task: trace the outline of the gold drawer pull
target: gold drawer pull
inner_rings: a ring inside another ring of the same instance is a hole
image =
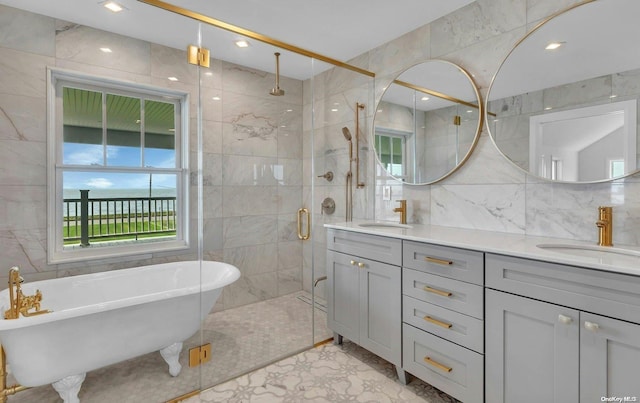
[[[425,316],[423,319],[426,321],[436,325],[442,327],[446,329],[450,329],[452,326],[452,324],[447,323],[434,319],[429,316]]]
[[[357,262],[353,260],[352,261],[351,259],[350,264],[355,266],[356,264],[357,266]]]
[[[431,358],[427,356],[424,359],[425,362],[439,369],[444,372],[446,372],[448,373],[452,371],[452,367],[448,367],[431,359]]]
[[[425,259],[428,262],[434,263],[442,265],[452,265],[454,261],[450,261],[426,256]]]
[[[361,262],[358,262],[357,264],[359,268],[364,268],[365,266],[365,264]]]
[[[424,288],[424,292],[425,291],[439,295],[445,297],[451,297],[453,293],[444,291],[427,286],[425,286]]]

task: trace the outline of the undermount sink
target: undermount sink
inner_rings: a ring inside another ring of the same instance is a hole
[[[413,227],[409,225],[391,222],[364,222],[366,223],[362,223],[358,224],[358,226],[368,228],[396,228],[409,229]]]
[[[578,256],[596,258],[604,258],[609,257],[609,258],[617,256],[624,257],[640,258],[640,251],[634,250],[611,247],[606,247],[595,245],[585,245],[553,243],[554,244],[541,244],[535,245],[539,248]]]

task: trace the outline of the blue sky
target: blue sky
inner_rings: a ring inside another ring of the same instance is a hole
[[[100,172],[72,172],[68,171],[64,173],[63,184],[64,189],[149,189],[149,174],[116,173]],[[63,150],[63,164],[68,165],[103,165],[103,150],[102,145],[69,143],[64,143]],[[107,165],[111,167],[141,167],[141,153],[139,147],[107,146]],[[160,168],[175,168],[175,150],[164,149],[144,148],[145,166]],[[176,175],[154,174],[152,180],[153,188],[176,188]]]

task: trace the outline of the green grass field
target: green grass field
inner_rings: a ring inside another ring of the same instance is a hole
[[[89,242],[99,241],[122,240],[148,238],[171,235],[175,235],[175,219],[171,217],[167,223],[166,217],[161,221],[158,217],[158,222],[152,221],[145,221],[131,222],[131,226],[127,221],[121,222],[118,218],[116,222],[99,224],[95,222],[89,229]],[[79,244],[79,239],[66,239],[80,237],[80,226],[72,226],[63,228],[64,244],[66,245]]]

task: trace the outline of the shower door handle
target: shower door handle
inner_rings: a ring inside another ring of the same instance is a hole
[[[310,237],[310,215],[309,210],[305,208],[298,209],[297,218],[297,235],[300,240],[308,240]],[[303,215],[307,216],[306,217],[306,234],[303,235],[302,230],[302,225]]]

